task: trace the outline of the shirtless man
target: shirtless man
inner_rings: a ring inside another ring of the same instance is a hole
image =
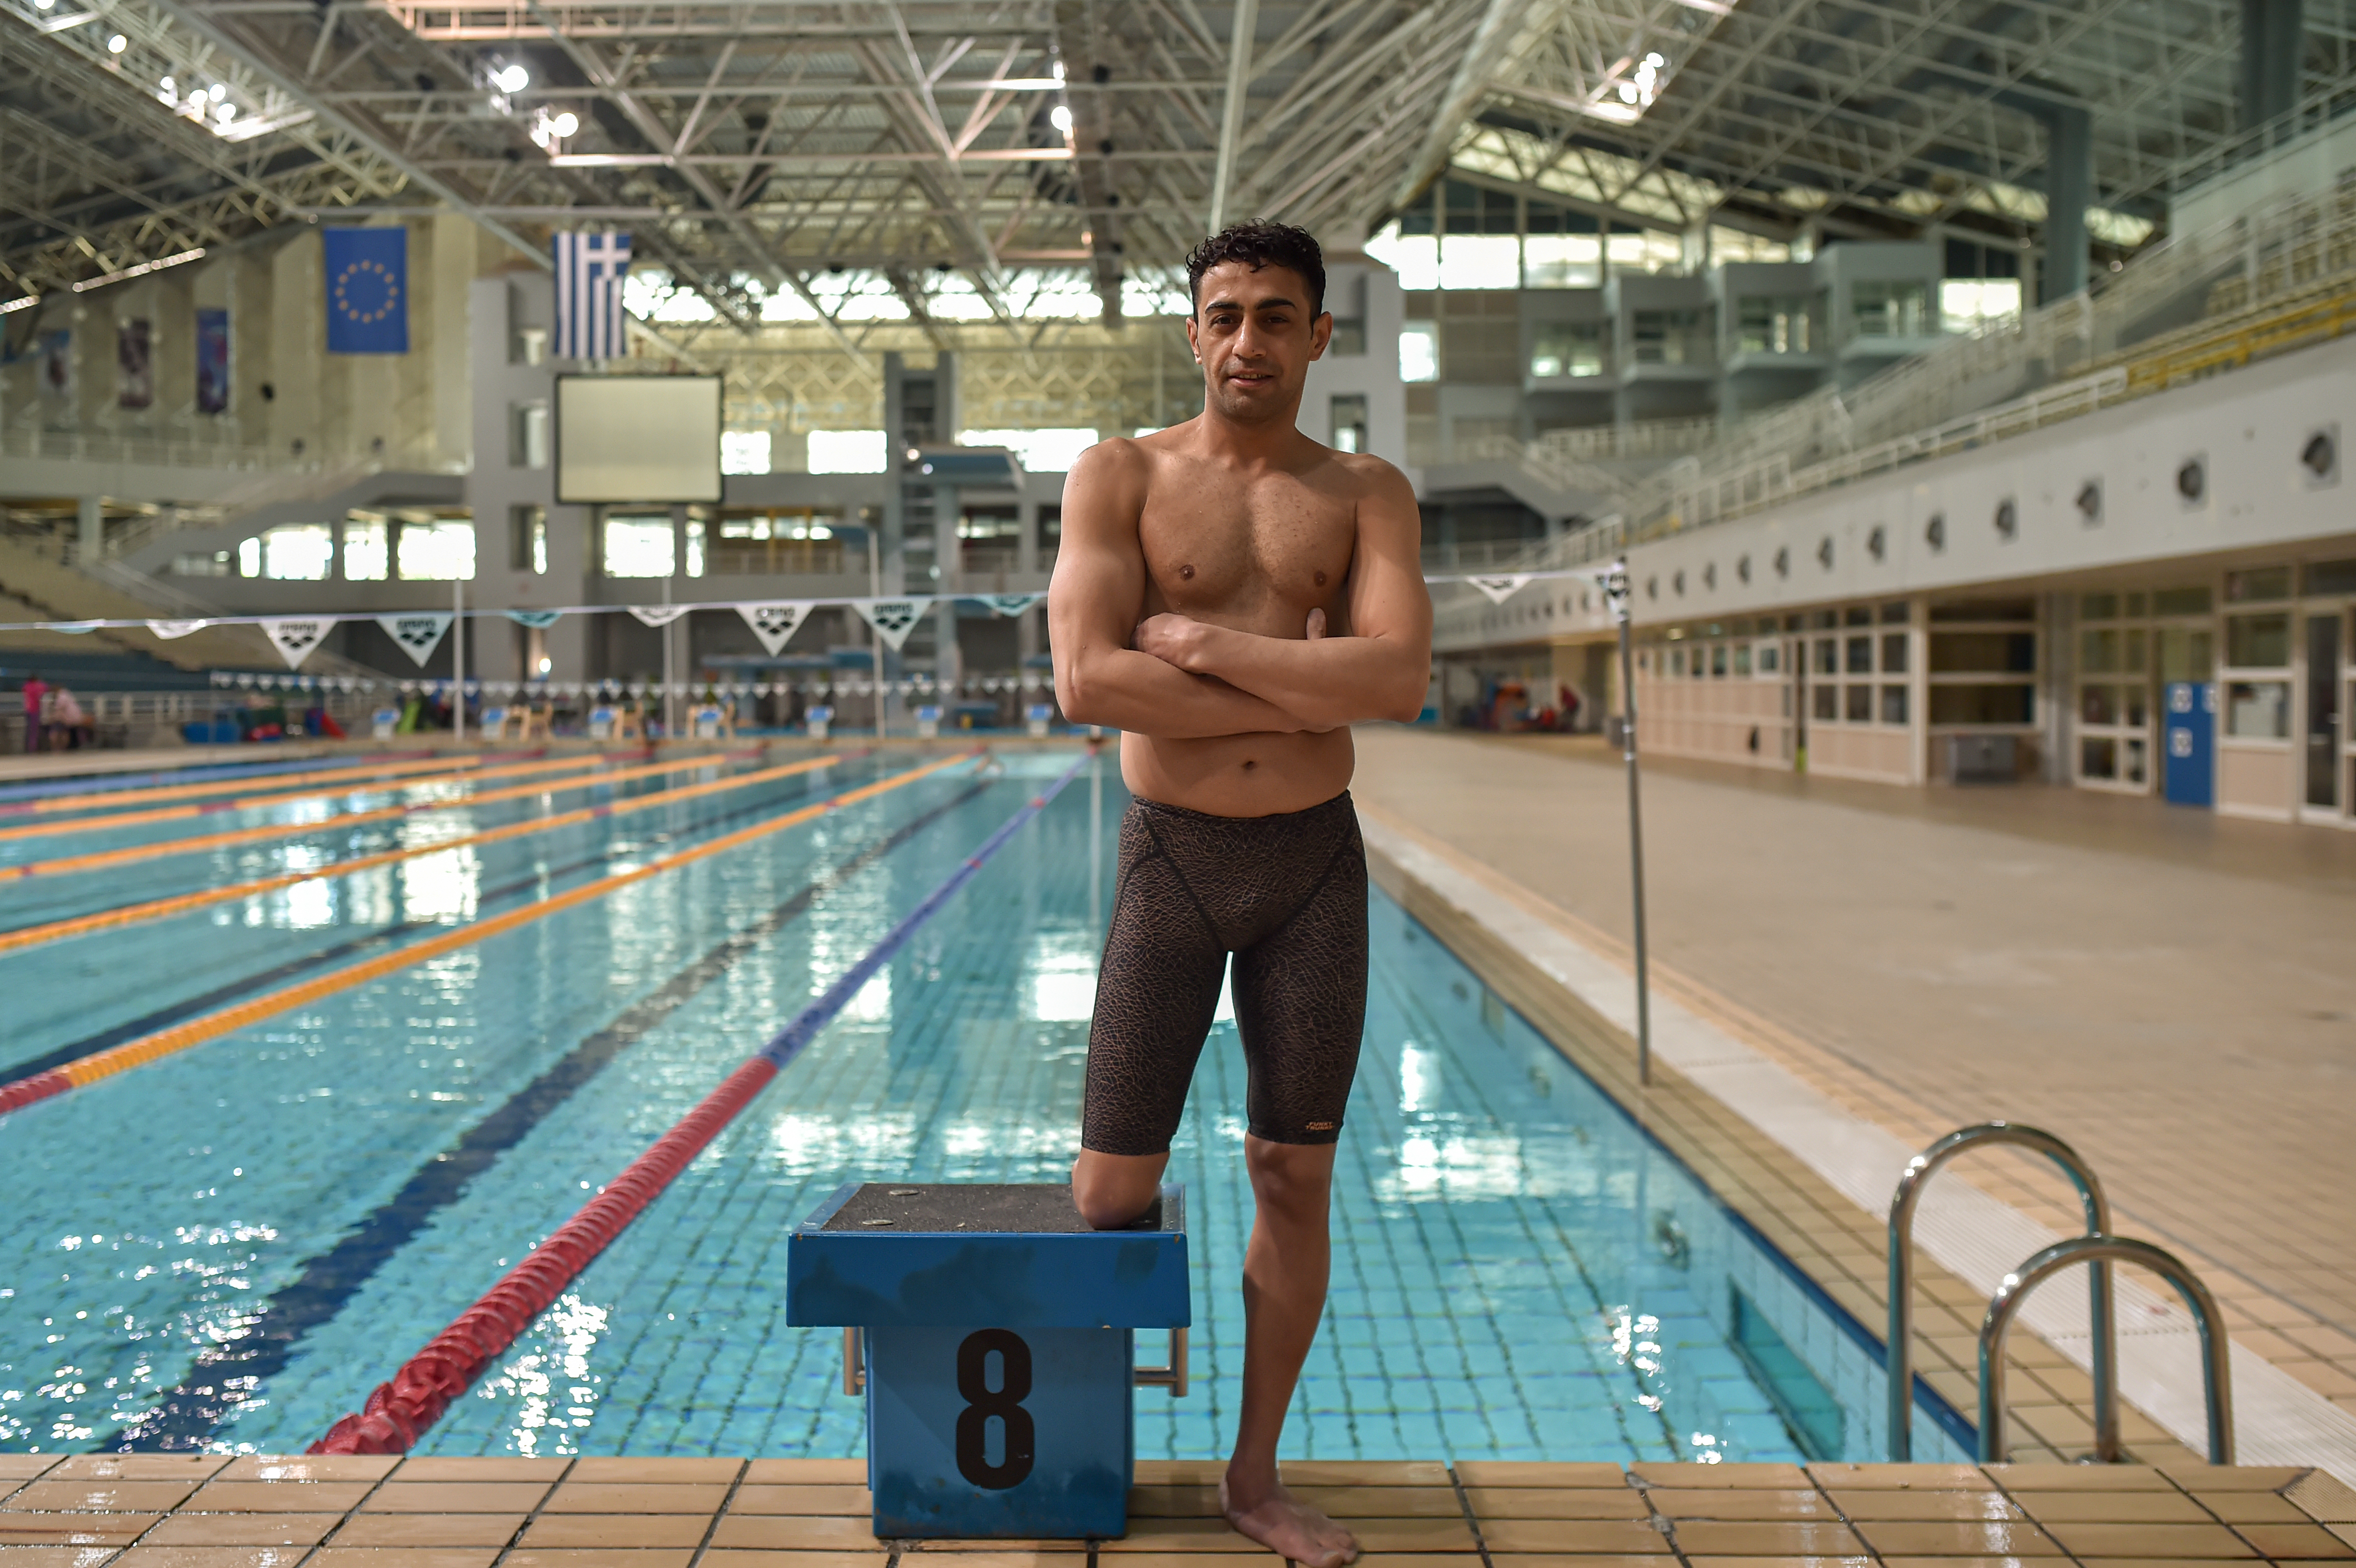
[[[1092,1024],[1075,1201],[1092,1226],[1119,1228],[1152,1205],[1232,953],[1236,1012],[1250,1071],[1245,1155],[1258,1208],[1243,1270],[1248,1339],[1237,1443],[1220,1492],[1236,1530],[1308,1568],[1335,1568],[1359,1555],[1351,1533],[1281,1486],[1276,1455],[1284,1415],[1323,1308],[1329,1272],[1328,1201],[1334,1153],[1363,1029],[1367,959],[1365,868],[1351,799],[1354,722],[1417,718],[1429,684],[1431,610],[1419,571],[1419,510],[1404,476],[1380,459],[1331,451],[1295,429],[1308,364],[1324,352],[1332,329],[1317,243],[1301,230],[1256,222],[1225,229],[1188,258],[1194,308],[1186,331],[1205,379],[1204,414],[1158,434],[1096,445],[1070,473],[1048,608],[1058,692],[1068,719],[1120,730],[1122,776],[1135,798],[1121,827],[1119,880]]]

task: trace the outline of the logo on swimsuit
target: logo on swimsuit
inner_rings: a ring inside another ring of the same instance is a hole
[[[1324,1121],[1304,1123],[1305,1129],[1313,1132],[1320,1132],[1334,1130],[1337,1124]]]

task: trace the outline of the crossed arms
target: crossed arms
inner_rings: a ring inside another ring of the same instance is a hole
[[[1062,539],[1048,600],[1059,700],[1067,719],[1164,739],[1194,739],[1255,732],[1321,732],[1367,720],[1413,720],[1420,710],[1429,680],[1431,611],[1419,570],[1419,513],[1404,477],[1387,468],[1358,509],[1357,534],[1347,590],[1348,636],[1323,636],[1322,612],[1313,612],[1301,637],[1263,636],[1165,613],[1139,623],[1148,576],[1136,527],[1144,504],[1149,461],[1129,443],[1115,441],[1093,448],[1074,469],[1066,485]]]

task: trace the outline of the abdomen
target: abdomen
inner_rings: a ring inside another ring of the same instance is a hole
[[[1133,794],[1168,805],[1223,816],[1255,817],[1303,810],[1331,799],[1349,787],[1355,756],[1349,731],[1344,728],[1322,733],[1261,733],[1185,740],[1156,739],[1131,733],[1121,736],[1122,779]]]

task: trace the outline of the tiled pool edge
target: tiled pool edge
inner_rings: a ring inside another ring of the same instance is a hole
[[[1687,1166],[1735,1213],[1876,1340],[1886,1311],[1884,1226],[1881,1218],[1861,1209],[1729,1104],[1656,1056],[1650,1089],[1636,1082],[1633,1042],[1627,1034],[1483,921],[1405,867],[1394,848],[1446,853],[1408,840],[1362,806],[1372,878],[1642,1127]],[[2029,1334],[2016,1332],[2008,1345],[2015,1457],[2021,1460],[2073,1460],[2085,1445],[2076,1433],[2090,1428],[2089,1382],[2061,1351]],[[1985,1296],[1929,1257],[1917,1265],[1917,1371],[1926,1384],[1957,1412],[1976,1407],[1976,1335]],[[2124,1413],[2127,1443],[2138,1457],[2188,1462],[2201,1457],[2131,1405]]]

